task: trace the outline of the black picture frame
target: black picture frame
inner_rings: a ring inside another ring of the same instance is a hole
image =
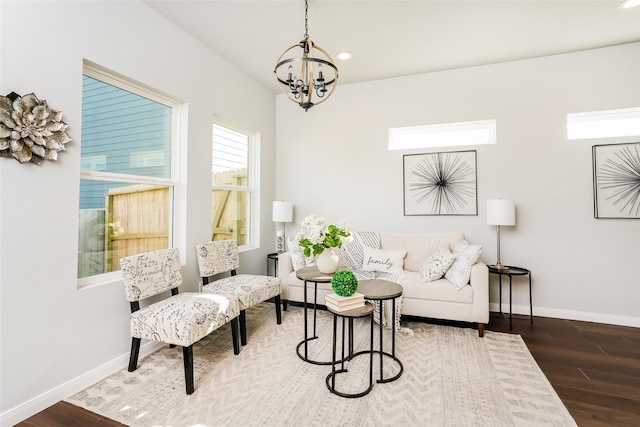
[[[594,209],[594,218],[599,219],[640,219],[640,142],[633,142],[620,144],[594,145],[592,149]]]
[[[477,215],[478,210],[477,199],[477,154],[475,150],[464,151],[442,152],[418,154],[408,154],[403,156],[403,188],[404,216],[431,215]]]

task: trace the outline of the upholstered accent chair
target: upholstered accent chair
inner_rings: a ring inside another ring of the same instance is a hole
[[[230,298],[237,297],[240,304],[240,330],[241,342],[243,346],[247,344],[246,329],[246,309],[260,302],[274,299],[277,324],[281,324],[281,283],[280,278],[262,275],[236,274],[239,267],[238,241],[234,240],[220,240],[196,245],[196,249],[199,271],[203,281],[202,293],[217,294]],[[211,276],[230,272],[230,276],[221,278],[210,282]]]
[[[192,293],[178,293],[178,287],[182,282],[179,254],[178,249],[167,249],[126,257],[120,260],[126,298],[130,303],[131,308],[130,325],[132,341],[128,371],[136,371],[141,339],[145,339],[183,347],[183,354],[185,374],[186,394],[190,396],[194,391],[193,358],[193,344],[230,321],[234,353],[239,354],[238,327],[239,303],[237,297],[212,294]],[[140,307],[140,301],[170,290],[171,294],[168,298],[152,303],[144,307]]]

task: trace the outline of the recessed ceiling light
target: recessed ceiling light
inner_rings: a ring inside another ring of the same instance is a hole
[[[346,51],[341,51],[336,54],[336,57],[341,60],[348,60],[352,58],[353,56],[352,52]]]
[[[640,5],[640,0],[626,0],[620,4],[619,7],[619,8],[624,9],[628,9]]]

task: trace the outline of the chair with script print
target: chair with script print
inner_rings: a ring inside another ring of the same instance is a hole
[[[203,280],[202,292],[222,295],[230,298],[237,297],[240,304],[240,328],[241,344],[245,346],[247,342],[246,331],[246,309],[258,303],[269,300],[274,298],[277,324],[281,324],[281,282],[279,278],[262,275],[237,274],[239,263],[238,244],[236,240],[220,240],[196,245],[196,250],[200,275]],[[223,278],[210,282],[210,276],[230,272],[231,276]]]
[[[230,321],[234,353],[239,354],[239,347],[237,338],[238,328],[239,302],[237,298],[214,294],[192,293],[178,293],[178,287],[182,282],[179,254],[177,249],[167,249],[126,257],[120,260],[126,298],[130,303],[131,308],[130,325],[132,341],[128,371],[136,371],[141,339],[145,339],[183,347],[183,352],[186,388],[186,395],[194,393],[193,356],[193,344]],[[170,290],[172,295],[167,298],[140,308],[140,301]]]

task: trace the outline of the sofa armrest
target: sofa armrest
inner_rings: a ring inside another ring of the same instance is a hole
[[[290,252],[286,252],[279,254],[278,261],[278,277],[280,278],[282,290],[281,293],[281,298],[284,300],[288,300],[289,294],[289,288],[288,279],[291,273],[294,271]]]
[[[488,267],[481,261],[479,261],[472,266],[470,280],[470,284],[473,290],[473,318],[476,319],[480,323],[489,323],[489,278]]]

